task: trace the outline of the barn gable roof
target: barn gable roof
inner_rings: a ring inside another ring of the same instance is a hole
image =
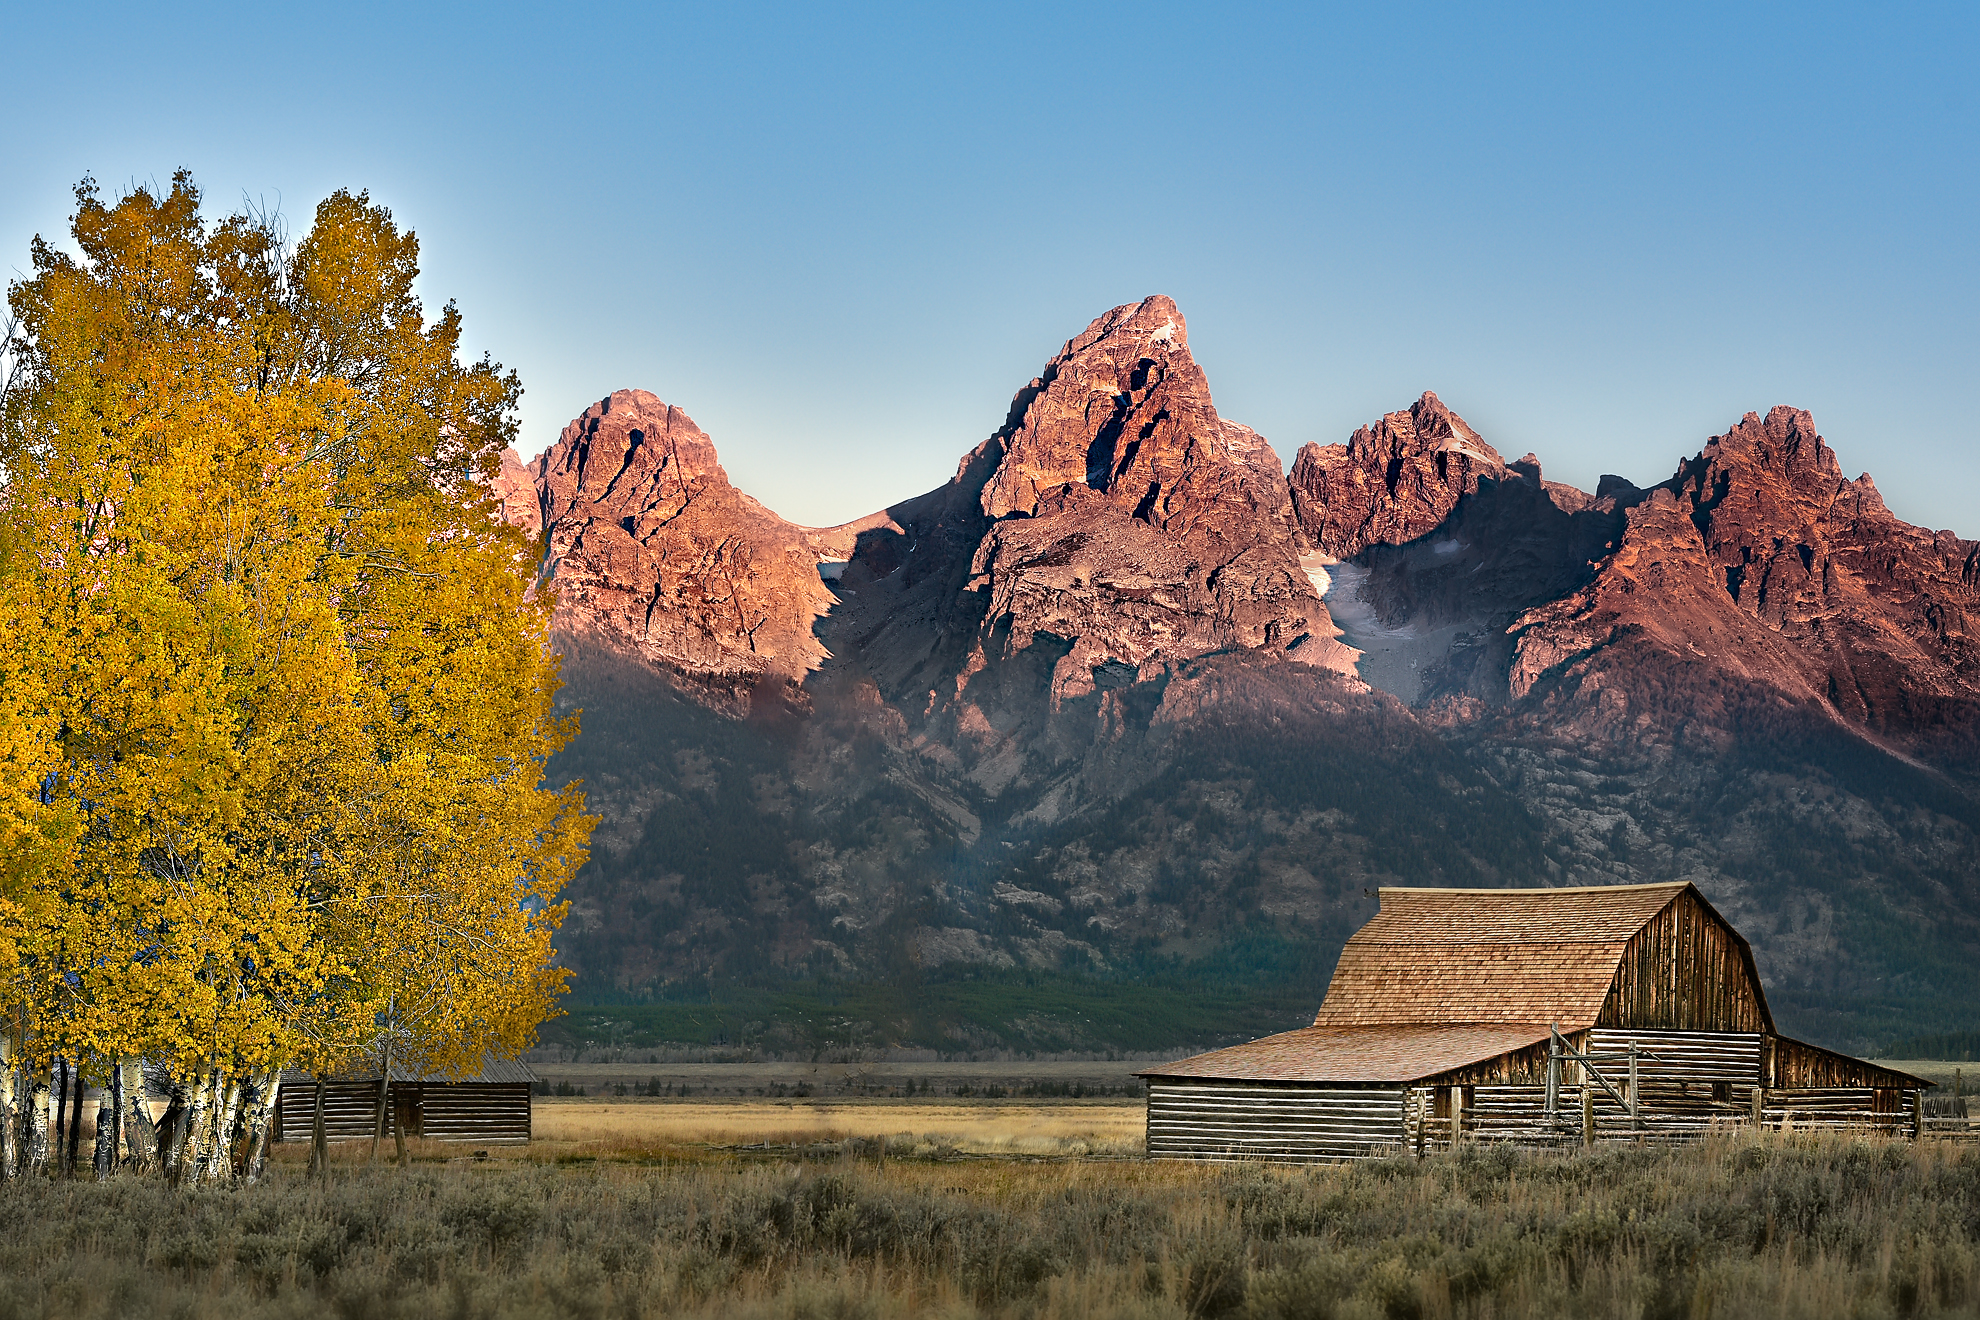
[[[1314,1024],[1317,1028],[1412,1024],[1557,1024],[1566,1031],[1596,1023],[1630,938],[1692,886],[1687,882],[1576,888],[1485,890],[1382,888],[1380,912],[1348,940]]]

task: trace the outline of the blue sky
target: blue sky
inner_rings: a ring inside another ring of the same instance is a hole
[[[0,138],[0,267],[24,269],[30,234],[60,232],[85,171],[114,191],[191,166],[217,214],[247,194],[281,206],[297,229],[331,188],[367,188],[422,237],[427,303],[459,300],[471,340],[522,374],[527,451],[611,388],[643,387],[684,408],[715,438],[732,479],[791,519],[833,523],[940,484],[1062,341],[1107,307],[1158,291],[1179,299],[1221,412],[1264,432],[1285,459],[1434,389],[1509,457],[1536,450],[1550,476],[1590,487],[1602,471],[1655,481],[1746,410],[1808,406],[1851,474],[1868,468],[1902,517],[1980,537],[1976,211],[1980,195],[1980,5],[1956,6],[1388,6],[442,7],[10,6],[9,123]]]

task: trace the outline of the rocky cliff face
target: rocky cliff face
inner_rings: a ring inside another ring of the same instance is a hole
[[[791,525],[729,485],[707,437],[680,411],[636,390],[601,400],[533,464],[506,463],[496,488],[508,518],[542,532],[584,735],[559,764],[585,778],[604,821],[563,944],[587,981],[624,990],[711,976],[800,970],[899,975],[951,963],[1118,970],[1135,957],[1201,957],[1262,930],[1327,946],[1360,920],[1373,885],[1698,881],[1755,939],[1779,1008],[1862,1046],[1871,992],[1918,1005],[1980,949],[1980,686],[1972,651],[1980,545],[1902,523],[1864,477],[1847,481],[1805,412],[1750,415],[1651,490],[1608,476],[1592,495],[1546,479],[1532,454],[1511,462],[1431,393],[1336,445],[1303,447],[1288,478],[1261,436],[1218,416],[1177,307],[1159,296],[1109,311],[1064,345],[942,487],[839,529]],[[1905,932],[1871,948],[1861,930]]]
[[[1405,544],[1436,530],[1464,497],[1477,491],[1482,480],[1505,480],[1509,471],[1498,453],[1430,391],[1405,411],[1389,413],[1371,426],[1358,427],[1345,445],[1302,445],[1290,476],[1290,489],[1300,525],[1318,550],[1340,559],[1349,559],[1375,544]]]
[[[1970,757],[1980,716],[1980,673],[1973,648],[1973,623],[1980,601],[1974,575],[1980,545],[1906,524],[1890,514],[1867,475],[1848,481],[1806,412],[1776,407],[1763,418],[1750,413],[1629,512],[1619,547],[1586,586],[1517,620],[1510,692],[1571,709],[1590,732],[1605,730],[1625,706],[1631,723],[1708,725],[1721,740],[1737,732],[1697,684],[1653,695],[1629,679],[1674,664],[1714,674],[1710,689],[1759,690],[1843,724],[1885,745],[1934,756]]]
[[[513,521],[532,530],[548,528],[543,578],[558,593],[557,624],[566,631],[594,636],[691,682],[725,706],[746,710],[752,691],[767,680],[795,685],[825,657],[811,624],[833,604],[817,568],[821,560],[845,558],[861,525],[811,530],[789,523],[731,485],[710,440],[684,412],[641,390],[616,391],[575,419],[525,473],[536,499],[516,489],[520,464],[505,460],[499,493]]]
[[[975,598],[962,608],[940,606],[960,664],[929,689],[920,716],[945,716],[963,731],[983,728],[989,715],[971,695],[984,671],[1015,665],[1045,670],[1052,707],[1136,680],[1215,649],[1257,649],[1342,670],[1349,664],[1313,583],[1301,566],[1295,519],[1279,460],[1263,438],[1215,412],[1205,377],[1190,354],[1184,317],[1169,298],[1154,297],[1106,313],[1070,342],[1016,398],[1006,425],[966,460],[950,486],[888,512],[899,530],[863,537],[843,585],[876,597],[847,612],[865,620],[882,600],[889,616],[901,612],[900,592],[928,583]],[[880,641],[849,639],[877,674],[893,675],[899,666],[877,651],[930,651],[887,629]],[[881,684],[891,697],[919,696],[897,681]]]

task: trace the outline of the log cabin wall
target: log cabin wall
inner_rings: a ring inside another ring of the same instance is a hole
[[[526,1144],[532,1136],[532,1101],[528,1084],[429,1083],[394,1081],[390,1087],[383,1137],[393,1139],[402,1125],[409,1136],[441,1141],[498,1144]],[[374,1080],[330,1083],[323,1088],[326,1140],[336,1142],[372,1139],[376,1118],[378,1083]],[[308,1141],[312,1133],[316,1087],[312,1082],[285,1083],[278,1094],[272,1134],[273,1141]]]
[[[323,1087],[326,1140],[333,1142],[370,1139],[375,1129],[378,1082],[372,1081],[326,1083]],[[305,1142],[311,1139],[317,1087],[314,1083],[283,1082],[278,1093],[272,1128],[272,1140]],[[395,1135],[399,1106],[387,1105],[385,1136],[389,1139]]]
[[[1595,1066],[1608,1078],[1627,1074],[1626,1054],[1633,1043],[1638,1049],[1638,1077],[1645,1082],[1712,1083],[1734,1083],[1750,1087],[1761,1083],[1766,1037],[1758,1033],[1719,1033],[1606,1029],[1599,1028],[1588,1033],[1588,1054],[1606,1059]]]
[[[1406,1137],[1405,1092],[1402,1087],[1356,1087],[1261,1084],[1150,1077],[1148,1085],[1146,1142],[1149,1156],[1219,1160],[1322,1161],[1364,1158],[1400,1150]]]
[[[419,1134],[429,1140],[502,1144],[528,1144],[532,1134],[532,1104],[529,1086],[517,1084],[426,1084],[419,1088]]]
[[[1743,939],[1693,892],[1687,890],[1650,920],[1627,943],[1596,1025],[1603,1027],[1731,1033],[1770,1032],[1772,1025],[1748,948]]]

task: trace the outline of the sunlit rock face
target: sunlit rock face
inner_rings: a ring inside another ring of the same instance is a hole
[[[620,390],[600,401],[564,428],[556,443],[525,469],[535,499],[498,487],[510,519],[530,530],[548,527],[542,580],[556,592],[558,628],[597,637],[700,686],[715,703],[734,708],[762,680],[799,681],[825,657],[811,625],[833,603],[819,573],[820,560],[844,559],[861,524],[815,530],[787,522],[730,483],[709,437],[681,410],[642,390]],[[515,481],[505,457],[503,480]]]
[[[1432,393],[1426,392],[1408,410],[1389,413],[1373,424],[1356,429],[1346,444],[1301,446],[1288,483],[1300,525],[1316,548],[1339,559],[1349,559],[1374,544],[1405,544],[1434,530],[1448,517],[1461,498],[1477,491],[1482,480],[1504,480],[1509,470],[1497,451]]]
[[[1189,351],[1186,322],[1171,299],[1153,297],[1098,317],[1017,394],[1006,425],[968,457],[949,486],[889,511],[900,530],[866,536],[845,581],[884,594],[897,571],[907,591],[926,581],[959,586],[976,618],[955,671],[932,688],[935,708],[971,724],[975,674],[1007,662],[1035,663],[1045,653],[1051,702],[1082,698],[1213,650],[1243,648],[1341,668],[1347,663],[1314,585],[1302,568],[1295,519],[1279,459],[1261,436],[1216,414],[1205,377]]]
[[[1888,511],[1868,474],[1848,481],[1807,412],[1778,406],[1763,418],[1753,413],[1680,465],[1675,476],[1629,510],[1619,546],[1584,587],[1517,620],[1510,686],[1514,698],[1541,699],[1571,714],[1579,727],[1607,735],[1634,725],[1734,740],[1739,720],[1725,693],[1762,691],[1896,748],[1930,756],[1970,754],[1980,710],[1980,675],[1974,645],[1980,545],[1902,522]],[[1673,666],[1700,676],[1673,689],[1665,672]]]

